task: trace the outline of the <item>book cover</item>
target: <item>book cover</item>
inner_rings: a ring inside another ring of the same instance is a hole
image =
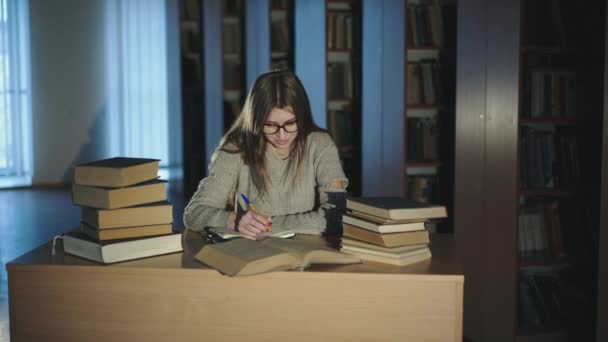
[[[309,241],[275,238],[271,237],[260,241],[245,239],[234,239],[227,242],[205,245],[195,257],[197,260],[229,276],[243,276],[283,270],[303,269],[314,263],[335,264],[348,264],[361,262],[358,258],[323,246],[319,243]]]
[[[84,222],[81,222],[80,231],[86,235],[94,239],[102,241],[112,240],[141,237],[157,236],[171,234],[172,232],[172,223],[165,224],[129,227],[120,228],[100,229],[93,227]]]
[[[85,207],[81,207],[81,219],[89,225],[98,229],[117,228],[140,226],[154,225],[172,223],[173,219],[172,211],[173,207],[168,201],[158,202],[145,204],[132,207],[116,209],[104,209]]]
[[[142,204],[164,201],[167,199],[166,188],[167,182],[160,180],[151,181],[122,188],[106,188],[80,185],[74,183],[72,194],[74,204],[84,206],[102,209],[114,209],[134,206]]]
[[[399,197],[348,197],[346,205],[347,209],[349,209],[384,218],[394,220],[424,220],[447,217],[447,212],[445,207],[440,205],[432,205],[409,200]]]
[[[380,224],[360,218],[355,217],[347,215],[343,215],[342,222],[358,227],[372,231],[382,233],[390,233],[410,231],[419,231],[425,229],[424,221],[402,223],[384,224]]]
[[[145,238],[128,239],[111,241],[97,241],[80,232],[70,232],[63,235],[63,246],[64,252],[76,256],[101,263],[107,264],[136,259],[182,251],[181,234],[175,233],[168,235]]]
[[[77,165],[74,172],[74,183],[82,185],[105,187],[123,187],[151,180],[157,178],[160,160],[156,159],[135,158],[123,157],[116,157],[105,159]]]
[[[421,231],[390,233],[380,233],[374,232],[347,224],[343,222],[343,235],[350,238],[386,247],[393,247],[420,244],[428,244],[430,241],[428,231],[425,230]]]

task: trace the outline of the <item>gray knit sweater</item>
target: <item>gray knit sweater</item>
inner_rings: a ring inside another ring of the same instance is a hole
[[[325,211],[331,206],[328,202],[328,193],[345,192],[339,185],[348,183],[342,169],[337,149],[331,137],[326,132],[312,132],[307,139],[307,151],[300,175],[295,182],[283,181],[283,173],[289,161],[276,158],[271,152],[266,151],[266,165],[270,182],[267,193],[261,198],[251,180],[249,167],[244,164],[240,154],[233,154],[220,150],[209,166],[209,175],[200,182],[198,189],[185,209],[184,222],[187,228],[200,231],[207,227],[226,227],[230,211],[226,210],[230,197],[236,193],[239,203],[238,207],[246,208],[239,194],[245,194],[260,213],[272,217],[273,229],[281,230],[289,229],[299,233],[318,234],[326,229]]]

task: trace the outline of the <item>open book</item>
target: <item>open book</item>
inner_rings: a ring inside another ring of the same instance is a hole
[[[205,245],[195,257],[199,261],[229,276],[236,276],[251,275],[274,271],[284,270],[303,269],[313,263],[336,264],[348,264],[361,262],[358,258],[323,246],[318,242],[311,241],[284,239],[271,237],[260,241],[245,239],[236,239],[222,243]]]
[[[206,229],[208,229],[209,233],[215,234],[223,239],[229,239],[241,237],[252,239],[254,239],[246,235],[227,228],[211,227]],[[295,236],[295,233],[291,230],[282,230],[276,231],[277,230],[267,233],[263,234],[268,237],[287,238]]]

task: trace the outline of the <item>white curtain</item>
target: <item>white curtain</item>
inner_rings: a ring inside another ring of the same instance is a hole
[[[108,70],[110,127],[110,149],[111,155],[161,159],[161,167],[166,166],[169,161],[169,144],[167,68],[166,0],[108,0],[106,1]]]
[[[30,81],[29,20],[28,1],[16,0],[0,0],[0,187],[7,187],[31,184],[32,156],[31,102]]]

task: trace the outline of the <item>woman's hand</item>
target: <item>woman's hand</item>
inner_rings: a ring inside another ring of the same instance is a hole
[[[267,232],[268,228],[271,224],[271,219],[262,215],[256,213],[252,211],[246,211],[243,215],[238,218],[235,223],[235,230],[245,235],[255,238],[259,237]]]

